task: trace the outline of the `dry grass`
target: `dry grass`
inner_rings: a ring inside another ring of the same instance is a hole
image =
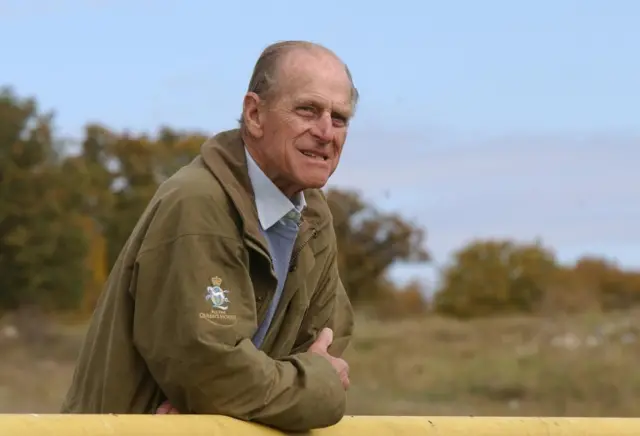
[[[434,317],[418,320],[382,323],[360,318],[356,339],[347,356],[352,368],[353,387],[350,393],[349,413],[363,415],[458,415],[637,416],[640,411],[640,373],[635,366],[640,357],[640,311],[604,315],[586,315],[552,319],[515,318],[462,322]],[[82,328],[55,328],[35,339],[9,338],[11,331],[0,327],[0,412],[56,412],[71,376],[73,361],[82,333]]]

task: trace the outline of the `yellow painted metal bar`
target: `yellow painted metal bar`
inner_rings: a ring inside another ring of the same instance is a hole
[[[640,436],[640,419],[624,418],[536,418],[490,417],[345,417],[340,423],[330,428],[315,430],[309,433],[314,436],[403,436],[407,435],[446,436]],[[94,415],[0,414],[0,436],[279,436],[281,432],[257,425],[219,416],[189,415]]]

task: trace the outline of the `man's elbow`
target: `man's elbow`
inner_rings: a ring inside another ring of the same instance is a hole
[[[194,388],[190,389],[187,400],[189,413],[208,415],[220,415],[247,421],[264,405],[264,390],[257,384],[248,389],[238,389],[241,385],[232,390],[228,387],[208,389]]]
[[[291,409],[282,413],[258,416],[250,420],[279,430],[285,432],[307,432],[312,430],[330,427],[340,423],[346,412],[346,395],[342,394],[339,398],[327,398],[323,404],[318,404],[314,407],[296,408]]]
[[[305,432],[315,429],[330,427],[340,422],[346,412],[346,394],[339,397],[327,398],[320,404],[313,406],[299,404],[295,405],[291,404],[287,406],[272,404],[268,404],[257,410],[250,411],[251,407],[240,407],[232,402],[221,401],[216,398],[210,398],[206,400],[202,397],[191,402],[190,413],[225,416],[243,421],[252,422],[270,427],[286,432]]]
[[[339,423],[342,419],[346,413],[346,394],[340,396],[340,400],[336,403],[336,407],[330,408],[327,412],[325,416],[317,422],[314,428],[324,428],[333,426]]]
[[[261,366],[257,365],[249,367],[242,378],[208,374],[207,379],[180,378],[184,381],[180,389],[173,391],[177,400],[182,396],[185,413],[216,415],[221,415],[245,421],[250,421],[276,428],[283,431],[296,432],[332,426],[341,420],[346,410],[346,393],[339,378],[330,363],[323,358],[312,354],[298,356],[290,361],[274,362],[273,366]],[[312,366],[316,369],[309,371],[303,370]],[[168,395],[173,405],[172,395]]]

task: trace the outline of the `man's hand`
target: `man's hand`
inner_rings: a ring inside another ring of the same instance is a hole
[[[161,404],[156,411],[156,414],[179,414],[180,412],[170,404],[168,400],[167,400]]]
[[[309,351],[320,355],[326,358],[332,365],[339,375],[343,386],[346,391],[349,387],[350,383],[349,376],[349,365],[345,360],[331,356],[327,350],[333,340],[333,331],[329,328],[324,328],[320,333],[314,343],[309,347]]]

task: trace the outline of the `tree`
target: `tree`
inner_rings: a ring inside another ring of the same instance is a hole
[[[348,294],[355,304],[378,299],[389,289],[385,276],[391,266],[398,262],[415,262],[422,263],[428,261],[430,257],[424,246],[425,235],[423,230],[396,214],[380,212],[373,205],[365,203],[357,192],[344,190],[330,189],[327,193],[328,202],[331,209],[338,245],[338,263],[343,282]]]
[[[538,242],[529,244],[520,244],[510,241],[478,241],[472,242],[454,254],[452,262],[443,272],[441,285],[435,296],[435,310],[441,313],[466,318],[477,316],[486,316],[504,313],[532,313],[543,299],[545,291],[554,281],[557,268],[554,254]]]
[[[391,291],[382,293],[375,305],[375,314],[379,320],[388,320],[414,318],[422,317],[428,314],[430,309],[427,301],[424,296],[423,286],[417,281],[412,281],[404,286],[400,287],[392,283],[387,283]]]
[[[101,291],[104,280],[147,204],[160,184],[197,155],[206,137],[201,134],[162,127],[155,136],[113,131],[99,123],[86,126],[77,155],[64,155],[64,145],[52,135],[52,114],[40,114],[34,99],[21,100],[9,91],[5,91],[0,101],[0,279],[0,306],[11,308],[33,303],[46,307],[77,306],[81,300],[85,311],[91,310]],[[329,190],[328,198],[333,215],[339,248],[338,261],[345,285],[354,303],[383,298],[388,306],[398,289],[385,277],[390,267],[399,262],[426,262],[429,256],[423,245],[424,230],[396,214],[382,212],[366,202],[356,192]],[[418,286],[413,286],[402,294],[402,304],[398,303],[396,312],[421,300]]]
[[[582,287],[587,287],[594,288],[602,310],[623,309],[640,303],[640,273],[636,272],[622,270],[616,263],[605,259],[588,256],[584,256],[577,261],[573,267],[572,271]]]
[[[91,124],[86,127],[80,155],[67,159],[74,164],[75,171],[84,174],[87,191],[83,204],[84,210],[91,215],[104,234],[107,245],[107,255],[108,269],[112,266],[139,217],[161,182],[165,180],[181,167],[187,164],[196,156],[205,137],[201,135],[175,131],[165,127],[161,128],[157,136],[137,135],[126,132],[117,133],[99,124]]]
[[[0,307],[11,309],[27,304],[34,304],[47,308],[71,307],[77,304],[81,298],[86,271],[84,264],[86,241],[82,228],[82,215],[77,207],[78,199],[82,197],[82,185],[76,184],[60,164],[59,147],[52,134],[52,114],[41,114],[34,99],[19,99],[10,89],[0,91]]]

